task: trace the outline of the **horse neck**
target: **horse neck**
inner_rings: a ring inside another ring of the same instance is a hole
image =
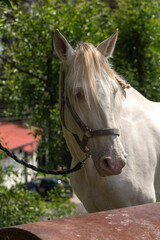
[[[142,124],[145,120],[145,124],[148,124],[153,121],[155,122],[159,122],[157,121],[160,120],[160,113],[159,115],[160,107],[160,103],[156,103],[151,101],[147,99],[136,90],[133,88],[129,88],[131,89],[126,90],[126,97],[125,97],[122,105],[121,114],[121,124],[122,132],[124,129],[129,123],[135,126],[138,126],[138,123],[142,122]]]
[[[130,109],[132,105],[134,107],[132,108],[135,112],[135,114],[137,110],[138,112],[138,110],[143,108],[144,109],[150,111],[152,107],[158,103],[155,103],[149,100],[143,96],[143,95],[133,88],[130,88],[130,89],[126,91],[126,95],[125,102],[126,111]]]

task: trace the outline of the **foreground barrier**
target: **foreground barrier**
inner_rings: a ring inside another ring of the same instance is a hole
[[[133,239],[142,240],[160,240],[160,203],[152,203],[138,206],[107,211],[73,217],[52,220],[27,224],[11,227],[5,228],[0,230],[0,240],[135,240]]]

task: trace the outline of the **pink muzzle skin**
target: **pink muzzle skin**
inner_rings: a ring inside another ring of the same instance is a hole
[[[110,157],[105,156],[99,157],[101,158],[97,161],[99,162],[94,162],[95,164],[95,166],[100,176],[104,177],[107,176],[117,175],[121,173],[124,166],[125,166],[126,162],[126,155],[123,155],[123,156],[115,158],[114,159]]]

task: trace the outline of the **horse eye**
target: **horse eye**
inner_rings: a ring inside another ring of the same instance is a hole
[[[82,93],[76,93],[76,98],[79,99],[80,99],[82,95],[80,94]]]
[[[76,99],[79,100],[83,99],[83,92],[82,91],[78,91],[75,95]]]

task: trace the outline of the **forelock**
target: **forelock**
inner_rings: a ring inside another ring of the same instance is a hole
[[[87,103],[88,103],[89,106],[89,94],[88,87],[90,90],[91,95],[92,93],[93,99],[96,99],[96,80],[99,79],[107,82],[106,83],[107,87],[110,87],[110,83],[108,82],[106,78],[106,74],[114,81],[119,83],[123,89],[126,86],[128,86],[123,79],[118,76],[111,67],[107,60],[92,44],[83,42],[85,43],[83,43],[79,44],[76,50],[75,56],[73,60],[71,71],[69,74],[69,79],[67,80],[71,81],[71,85],[73,86],[73,91],[76,91],[77,86],[81,85],[83,89]]]

